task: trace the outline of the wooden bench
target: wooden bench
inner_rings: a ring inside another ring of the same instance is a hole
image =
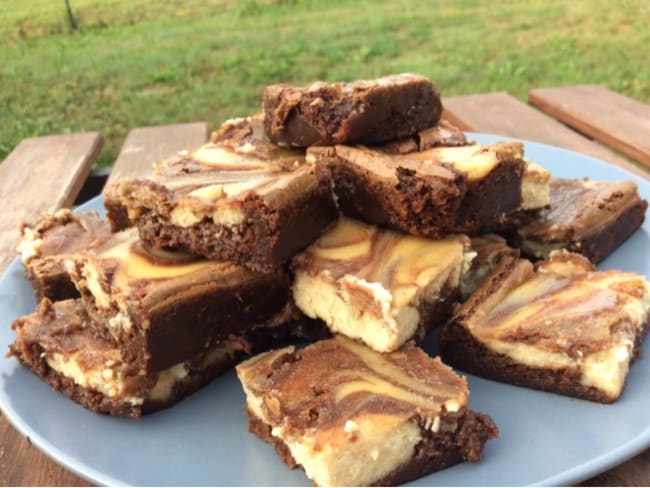
[[[575,129],[606,144],[637,161],[650,169],[650,106],[629,98],[597,85],[583,85],[557,88],[534,89],[528,94],[530,103]]]
[[[23,141],[0,166],[0,193],[5,203],[5,212],[0,224],[0,275],[15,255],[14,249],[18,241],[17,224],[22,220],[73,203],[101,146],[101,136],[97,133],[39,137]],[[502,92],[445,98],[445,116],[464,130],[498,134],[508,137],[518,137],[546,143],[589,154],[648,178],[648,173],[616,154],[551,117]],[[149,172],[153,161],[165,158],[179,150],[198,146],[206,140],[208,133],[207,123],[196,123],[133,129],[128,135],[109,177],[139,176]],[[32,446],[2,417],[0,421],[0,485],[89,485],[84,481],[51,461]],[[584,483],[588,485],[644,485],[650,480],[650,449],[634,458]],[[550,99],[548,90],[533,90],[530,102],[546,111],[549,106],[539,102],[542,98]],[[588,97],[581,98],[583,104],[592,103],[599,108],[601,90],[595,90],[590,103]],[[630,108],[630,117],[645,118],[645,123],[650,125],[650,114]],[[623,152],[621,143],[614,144],[592,132],[591,136]],[[553,116],[572,126],[571,120],[548,108]],[[619,133],[614,131],[617,141],[630,140]],[[608,126],[590,122],[605,132]],[[575,127],[585,134],[590,133],[583,127]],[[620,103],[623,108],[628,106],[628,101]]]
[[[59,135],[25,139],[14,149],[0,166],[0,192],[3,204],[3,216],[0,222],[0,273],[15,256],[15,249],[18,239],[18,225],[22,220],[34,218],[44,211],[53,211],[63,206],[71,206],[90,172],[92,164],[98,155],[103,143],[101,135],[95,132],[77,134]]]

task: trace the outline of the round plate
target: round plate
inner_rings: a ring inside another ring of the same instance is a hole
[[[270,446],[248,432],[244,409],[244,396],[233,370],[173,408],[147,416],[139,421],[97,415],[75,404],[49,387],[12,358],[0,360],[0,406],[11,423],[49,456],[91,482],[110,485],[308,485],[309,481],[300,470],[289,471]],[[464,463],[416,480],[411,485],[569,485],[608,469],[650,446],[650,417],[646,414],[650,400],[650,360],[641,359],[632,365],[624,395],[613,405],[604,405],[507,385],[468,376],[471,409],[491,414],[500,429],[500,437],[487,444],[484,459],[477,463]],[[614,166],[587,156],[541,144],[524,141],[528,158],[543,165],[555,176],[609,180],[632,179],[639,185],[639,193],[650,200],[650,183]],[[32,288],[24,279],[22,265],[15,259],[0,281],[0,350],[6,350],[15,337],[10,327],[15,318],[33,311],[35,306]],[[641,229],[598,267],[639,272],[650,280],[650,225],[647,221]],[[503,137],[468,134],[480,143],[503,140]],[[102,210],[101,198],[95,198],[79,209]],[[435,352],[435,342],[430,340],[424,347]]]

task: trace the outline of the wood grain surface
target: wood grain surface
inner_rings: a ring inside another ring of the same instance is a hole
[[[4,270],[6,266],[15,256],[15,247],[18,242],[18,226],[21,221],[34,219],[44,212],[71,205],[82,187],[101,148],[103,140],[100,134],[96,132],[56,135],[25,139],[11,152],[0,166],[0,201],[2,201],[2,218],[0,222],[0,270]]]
[[[613,164],[632,171],[646,179],[650,179],[650,173],[635,167],[630,168],[631,164],[580,135],[563,126],[556,121],[521,102],[506,93],[500,92],[480,95],[462,96],[444,99],[445,117],[453,123],[463,129],[477,132],[492,133],[542,142],[589,154],[604,159]],[[582,483],[586,486],[645,486],[650,484],[650,448],[632,459]]]
[[[612,147],[644,165],[650,169],[650,106],[624,96],[597,85],[583,85],[555,88],[533,89],[529,94],[529,103],[585,134]]]
[[[505,92],[493,92],[489,93],[445,98],[443,104],[445,111],[443,116],[463,130],[495,134],[526,139],[572,150],[604,160],[644,177],[648,174],[627,160],[569,128],[556,120],[527,105]]]
[[[43,212],[50,211],[72,204],[85,180],[101,148],[103,140],[98,132],[56,135],[23,140],[0,166],[0,198],[3,203],[2,218],[0,222],[0,275],[16,255],[15,248],[19,240],[18,226],[21,221],[36,218]],[[28,439],[22,437],[0,413],[0,485],[6,486],[23,485],[87,485],[87,483],[52,461],[31,445]]]
[[[130,131],[114,164],[108,182],[121,178],[137,178],[150,174],[153,163],[172,157],[180,150],[190,150],[198,147],[206,142],[208,135],[208,125],[204,122],[170,125],[137,128]]]

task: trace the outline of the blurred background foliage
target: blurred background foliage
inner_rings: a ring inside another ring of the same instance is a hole
[[[54,133],[99,130],[107,140],[98,165],[111,165],[128,130],[132,127],[204,120],[213,128],[227,118],[250,114],[260,109],[260,93],[266,84],[277,82],[300,84],[316,79],[334,81],[367,78],[404,71],[418,72],[430,77],[444,96],[504,90],[525,101],[531,88],[590,83],[600,84],[650,104],[650,3],[646,0],[607,0],[450,1],[315,0],[271,1],[186,0],[182,2],[143,0],[68,0],[77,28],[72,29],[64,0],[0,0],[0,161],[22,138]]]

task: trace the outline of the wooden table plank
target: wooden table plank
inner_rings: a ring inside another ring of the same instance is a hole
[[[192,149],[198,147],[207,141],[208,133],[208,125],[204,122],[136,128],[130,131],[126,138],[119,155],[114,164],[108,182],[112,181],[118,178],[134,178],[144,176],[150,173],[153,163],[172,156],[180,150],[185,149]]]
[[[3,205],[0,223],[0,274],[16,255],[15,247],[18,242],[18,225],[22,220],[35,218],[45,211],[53,211],[63,206],[68,206],[72,204],[89,173],[93,162],[99,153],[103,142],[100,134],[96,132],[57,135],[25,139],[11,152],[0,166],[0,199]]]
[[[643,170],[598,144],[579,134],[552,118],[534,109],[505,92],[493,92],[484,94],[460,96],[445,98],[442,103],[445,108],[444,117],[455,125],[464,130],[489,133],[532,140],[580,152],[609,162],[644,177],[648,176]]]
[[[583,85],[555,88],[550,88],[531,90],[528,102],[579,131],[615,149],[650,168],[650,106],[597,85]]]
[[[181,149],[189,149],[197,147],[205,143],[208,136],[208,125],[202,121],[194,123],[138,128],[129,132],[121,151],[113,167],[111,178],[144,176],[149,173],[153,162],[172,156]],[[51,460],[34,447],[14,429],[8,423],[5,418],[0,418],[0,486],[90,486],[87,482]],[[59,205],[70,204],[73,196]],[[16,243],[12,244],[11,259],[16,254],[12,251]],[[53,147],[52,154],[57,154]],[[11,228],[17,228],[17,224]]]
[[[595,156],[632,171],[645,178],[650,178],[650,174],[632,165],[626,161],[592,142],[545,115],[515,99],[506,93],[500,92],[481,95],[470,95],[444,99],[445,117],[460,128],[472,131],[498,134],[508,137],[517,137],[551,144]],[[584,486],[645,486],[650,482],[650,448],[624,463],[584,482]]]
[[[70,205],[78,194],[102,146],[102,136],[96,132],[79,134],[57,135],[28,139],[21,142],[0,166],[0,197],[4,203],[3,216],[0,222],[0,275],[16,255],[15,248],[19,240],[18,227],[21,220],[37,217],[42,212],[55,210],[60,207]],[[85,482],[53,462],[34,447],[9,424],[5,417],[0,415],[0,485],[49,485],[55,480],[60,485],[85,485]]]

